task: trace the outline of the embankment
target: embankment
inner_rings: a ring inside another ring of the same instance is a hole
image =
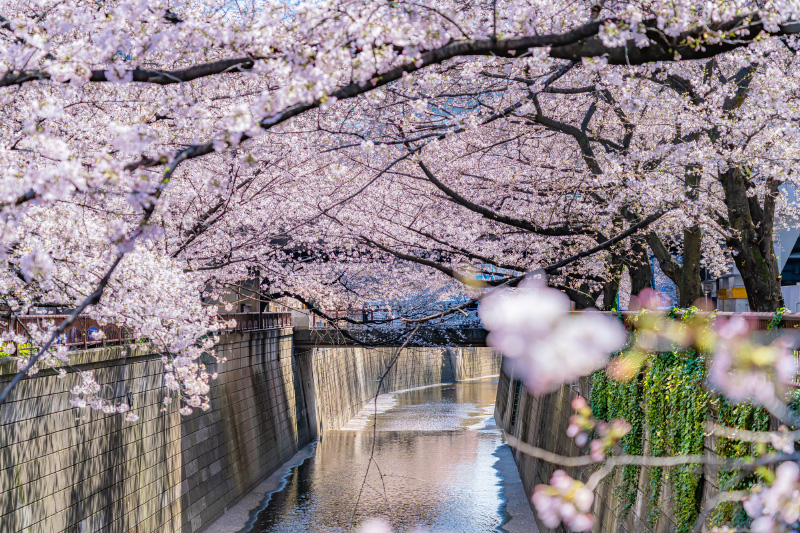
[[[228,358],[226,364],[210,367],[220,375],[212,385],[212,410],[182,418],[173,408],[162,412],[163,384],[161,356],[146,346],[101,348],[72,353],[72,367],[77,370],[93,370],[106,398],[131,401],[139,421],[126,423],[121,417],[71,408],[68,390],[78,381],[73,374],[62,380],[47,370],[23,381],[14,391],[10,401],[0,407],[0,531],[196,532],[200,531],[321,432],[342,426],[375,394],[378,379],[397,349],[344,347],[293,350],[291,327],[224,335],[218,351]],[[488,348],[413,348],[404,350],[385,378],[381,393],[499,373],[499,357]],[[9,361],[0,361],[0,386],[10,380],[15,370]]]

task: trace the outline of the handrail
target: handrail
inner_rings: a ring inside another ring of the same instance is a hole
[[[377,322],[381,324],[389,322],[399,322],[403,318],[390,308],[350,308],[342,309],[324,310],[324,316],[312,312],[308,314],[309,329],[350,329],[368,326]],[[454,314],[431,323],[435,325],[445,323],[462,327],[475,327],[471,322],[468,326],[462,324],[469,320],[477,322],[477,313],[474,309],[464,314]],[[340,324],[333,324],[332,320],[349,319],[353,322],[347,322]]]
[[[69,329],[56,341],[56,345],[64,345],[71,348],[76,347],[85,349],[97,347],[128,343],[136,340],[131,331],[113,324],[100,324],[97,320],[84,316],[79,316]],[[217,330],[222,333],[258,331],[291,327],[291,312],[269,312],[261,313],[229,313],[217,315],[225,322],[235,320],[235,326]],[[28,336],[33,329],[41,330],[56,324],[70,315],[13,315],[9,318],[0,318],[0,332],[6,332],[10,330],[19,335]],[[22,348],[35,348],[32,344]]]
[[[366,326],[368,322],[374,322],[376,314],[385,313],[379,316],[379,320],[400,320],[400,318],[391,314],[391,309],[375,308],[351,309],[336,309],[325,311],[325,315],[333,319],[350,318],[357,321],[362,321]],[[717,311],[713,313],[717,317],[727,318],[739,316],[756,322],[756,330],[768,330],[776,315],[770,312],[745,312],[741,313]],[[309,313],[309,329],[327,329],[336,328],[329,321],[313,313]],[[800,328],[800,313],[787,313],[782,315],[780,323],[780,328]],[[619,312],[603,311],[604,314],[620,315],[625,318],[633,318],[639,313],[635,311],[625,311]],[[452,315],[455,322],[478,318],[474,310],[469,312],[469,317],[462,317],[456,314]],[[340,327],[345,328],[363,325],[362,324],[341,324]],[[707,312],[695,312],[696,316],[702,317],[711,315]],[[683,312],[679,310],[675,315],[680,316]]]
[[[765,331],[770,329],[770,325],[776,316],[773,312],[731,312],[713,311],[715,317],[725,318],[740,317],[751,320],[757,324],[756,330],[760,330]],[[779,323],[779,328],[800,328],[800,313],[784,313]],[[639,314],[637,311],[622,311],[620,314],[625,318],[632,318]],[[697,311],[694,315],[702,318],[710,316],[713,313]],[[678,310],[676,316],[680,317],[684,311]],[[606,313],[617,314],[612,312],[604,312]]]

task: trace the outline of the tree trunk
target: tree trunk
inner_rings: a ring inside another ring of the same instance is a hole
[[[784,302],[780,286],[779,267],[773,244],[774,206],[778,190],[778,183],[770,180],[767,187],[768,191],[762,208],[755,195],[748,195],[748,189],[753,187],[748,170],[740,167],[732,167],[720,176],[720,181],[724,189],[728,215],[728,221],[731,237],[727,239],[727,245],[735,251],[734,260],[737,268],[742,276],[751,311],[772,312],[784,306]]]
[[[572,300],[575,305],[575,309],[596,309],[596,301],[598,294],[593,294],[589,287],[589,284],[584,282],[580,284],[580,288],[577,289],[571,286],[569,276],[565,281],[564,285],[554,285],[554,287],[564,291],[567,296]]]
[[[609,273],[608,279],[603,285],[603,310],[609,311],[615,308],[621,280],[621,275],[623,271],[624,265],[620,259],[616,254],[612,254],[610,258]]]
[[[683,231],[683,258],[678,286],[679,294],[679,306],[683,308],[691,307],[695,302],[703,297],[702,284],[700,272],[700,265],[702,256],[701,249],[701,233],[699,225],[695,224]],[[686,197],[691,203],[697,200],[700,181],[700,167],[696,165],[691,165],[686,168],[685,177]]]
[[[679,307],[685,308],[690,307],[699,299],[703,297],[702,284],[700,273],[700,263],[702,258],[701,241],[701,231],[696,223],[683,231],[683,249],[682,262],[678,263],[658,235],[652,231],[647,236],[648,243],[662,270],[667,277],[674,282],[678,290]],[[692,202],[697,199],[701,173],[699,165],[689,165],[685,171],[684,183],[686,188],[685,193],[688,202]]]
[[[647,249],[641,238],[634,238],[632,241],[631,249],[626,261],[626,266],[628,267],[631,279],[631,295],[637,295],[643,290],[647,288],[652,288],[652,270]]]

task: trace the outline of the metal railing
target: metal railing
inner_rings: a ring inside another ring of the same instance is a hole
[[[113,324],[100,324],[97,320],[84,316],[77,318],[64,334],[56,341],[57,345],[84,349],[128,343],[136,340],[131,331]],[[232,319],[236,320],[235,326],[219,330],[222,333],[231,332],[247,332],[291,327],[291,312],[279,312],[255,313],[241,313],[219,314],[220,318],[227,322]],[[49,329],[57,325],[70,315],[15,315],[9,318],[0,318],[0,332],[12,331],[17,335],[28,337],[35,330]],[[36,348],[33,344],[19,346],[24,349]]]
[[[401,316],[395,311],[388,308],[384,309],[369,308],[355,309],[337,309],[323,311],[331,320],[326,319],[319,315],[312,313],[308,314],[309,329],[357,329],[367,327],[371,327],[400,322]],[[457,328],[471,328],[482,327],[476,310],[462,312],[456,312],[431,321],[429,325]],[[434,314],[444,309],[430,311]]]
[[[291,327],[291,312],[267,312],[261,313],[255,312],[253,313],[231,313],[218,315],[224,320],[236,319],[236,325],[232,328],[228,328],[220,331],[229,332],[240,332],[253,331]]]
[[[756,325],[755,330],[765,331],[769,329],[768,327],[776,315],[770,312],[741,312],[743,313],[717,311],[713,313],[716,317],[729,318],[736,316],[742,317],[753,321]],[[782,317],[778,327],[787,329],[792,328],[800,328],[800,313],[785,313]],[[623,311],[622,314],[625,317],[633,317],[639,313],[632,311]],[[703,316],[709,313],[697,312],[698,316]]]
[[[337,309],[325,311],[326,315],[332,319],[339,319],[339,323],[335,324],[319,315],[312,313],[308,315],[309,329],[316,329],[357,328],[366,326],[394,321],[399,321],[401,317],[390,309],[377,309],[373,308],[357,309]],[[482,327],[475,309],[465,313],[453,313],[442,319],[434,320],[429,324],[433,326],[442,325],[453,327]],[[738,313],[717,311],[714,316],[726,318],[740,316],[753,321],[756,325],[755,330],[766,331],[776,315],[769,312],[750,312]],[[800,328],[800,313],[785,313],[779,325],[780,328]],[[626,317],[634,317],[638,312],[630,311],[623,311],[622,315]],[[604,314],[612,314],[605,310]],[[705,313],[697,313],[701,315]]]
[[[376,320],[380,322],[389,321],[395,319],[390,309],[377,309],[373,308],[355,309],[342,309],[326,310],[325,313],[329,318],[338,320],[338,327],[343,328],[348,328],[359,327],[375,323]],[[331,329],[337,327],[328,320],[317,314],[311,313],[308,316],[310,329]]]

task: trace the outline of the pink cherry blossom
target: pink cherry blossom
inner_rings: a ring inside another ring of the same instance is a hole
[[[588,374],[604,365],[610,353],[623,347],[626,337],[621,323],[610,317],[588,312],[574,314],[570,312],[569,299],[560,291],[537,285],[520,287],[516,290],[507,290],[492,295],[484,301],[481,310],[481,318],[490,333],[487,342],[508,357],[513,367],[523,378],[529,389],[536,393],[548,392],[567,382]]]
[[[746,320],[740,316],[719,322],[716,328],[718,337],[715,344],[708,375],[709,383],[734,401],[752,401],[768,405],[781,398],[779,396],[796,377],[798,372],[796,360],[788,338],[782,337],[767,345],[754,344],[749,338],[750,328]]]
[[[744,502],[744,508],[748,515],[753,519],[752,530],[765,532],[783,530],[800,520],[800,467],[794,462],[783,462],[776,468],[774,481],[769,487],[757,486]]]
[[[593,493],[580,482],[573,479],[561,470],[556,470],[553,474],[549,485],[540,484],[535,488],[532,500],[539,518],[548,528],[557,528],[562,522],[572,531],[590,531],[593,523],[593,518],[590,513],[594,497]]]

